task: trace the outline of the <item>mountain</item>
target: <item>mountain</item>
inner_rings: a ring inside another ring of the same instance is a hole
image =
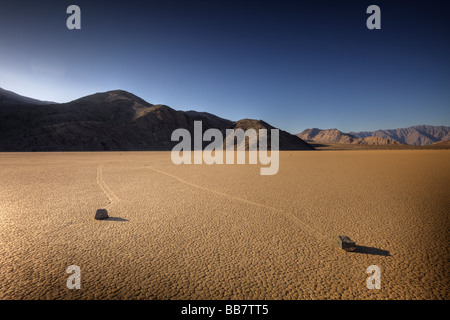
[[[225,138],[226,129],[233,129],[249,121],[249,127],[253,127],[257,130],[260,126],[274,128],[264,122],[257,120],[245,120],[234,122],[205,112],[187,111],[177,111],[165,105],[153,105],[130,93],[122,90],[115,90],[91,95],[66,103],[59,104],[40,102],[31,104],[35,100],[23,97],[20,99],[5,90],[1,90],[0,95],[0,151],[95,151],[112,150],[116,151],[139,150],[171,150],[179,141],[171,141],[172,132],[176,129],[181,128],[187,129],[193,136],[194,126],[194,121],[201,120],[203,132],[210,128],[216,128],[220,130]],[[309,150],[313,148],[301,139],[286,132],[280,130],[280,150],[292,149],[297,150]],[[13,104],[1,102],[14,100]],[[205,147],[211,142],[204,142]]]
[[[384,145],[399,144],[399,142],[379,137],[369,136],[362,138],[358,138],[352,135],[353,134],[344,133],[336,129],[326,129],[324,130],[316,128],[306,129],[301,133],[297,135],[299,137],[304,140],[316,143],[331,144],[350,144],[373,145]]]
[[[4,107],[8,106],[25,105],[35,105],[54,104],[54,102],[47,101],[43,101],[22,96],[11,91],[10,91],[0,88],[0,106]]]
[[[374,136],[397,141],[401,143],[412,145],[429,145],[433,143],[441,141],[450,140],[450,127],[442,126],[421,125],[411,126],[413,127],[404,128],[383,130],[379,130],[371,132],[350,132],[350,134],[358,138],[364,138],[370,136]]]

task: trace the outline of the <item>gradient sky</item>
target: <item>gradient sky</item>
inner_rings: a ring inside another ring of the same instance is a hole
[[[206,111],[231,120],[246,118],[262,119],[275,126],[296,134],[307,128],[337,128],[345,132],[405,127],[418,124],[450,125],[450,11],[445,8],[446,1],[372,1],[356,0],[334,1],[188,1],[104,1],[42,1],[2,0],[0,4],[0,87],[36,99],[66,102],[90,94],[116,89],[127,90],[154,104],[165,104],[179,110]],[[81,30],[67,30],[66,25],[66,9],[71,3],[81,7]],[[372,3],[381,7],[381,30],[368,30],[366,9]]]

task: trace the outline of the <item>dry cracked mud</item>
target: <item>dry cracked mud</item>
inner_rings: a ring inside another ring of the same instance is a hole
[[[168,152],[0,153],[0,299],[449,299],[449,274],[450,150],[384,150],[380,151],[344,151],[280,152],[280,170],[276,176],[259,175],[260,165],[173,165]],[[368,290],[366,268],[375,264],[381,268],[381,290]],[[69,290],[66,285],[69,265],[78,265],[81,271],[81,290]],[[347,235],[359,246],[356,252],[344,252],[336,247],[337,235]],[[111,219],[98,221],[93,217],[98,208],[106,208]]]

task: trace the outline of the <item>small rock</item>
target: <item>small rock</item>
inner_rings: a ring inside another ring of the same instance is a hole
[[[356,246],[354,241],[353,241],[347,236],[338,236],[338,239],[337,244],[339,248],[344,250],[347,251],[354,251],[356,250]]]
[[[108,213],[106,209],[99,209],[96,211],[95,218],[96,220],[100,220],[107,219],[109,218]]]

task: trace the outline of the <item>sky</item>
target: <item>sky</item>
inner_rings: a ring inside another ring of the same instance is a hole
[[[73,0],[45,1],[1,0],[0,5],[0,87],[33,98],[58,102],[67,102],[93,93],[119,89],[128,91],[153,104],[165,104],[175,109],[205,111],[235,121],[244,118],[261,119],[274,126],[295,134],[307,128],[337,128],[345,132],[396,128],[422,124],[450,126],[450,12],[445,6],[446,1],[391,1],[365,0],[325,1],[265,1],[189,1],[87,1]],[[66,27],[67,7],[74,4],[81,8],[81,30],[70,30]],[[377,4],[381,10],[381,30],[369,30],[366,25],[368,5]]]

